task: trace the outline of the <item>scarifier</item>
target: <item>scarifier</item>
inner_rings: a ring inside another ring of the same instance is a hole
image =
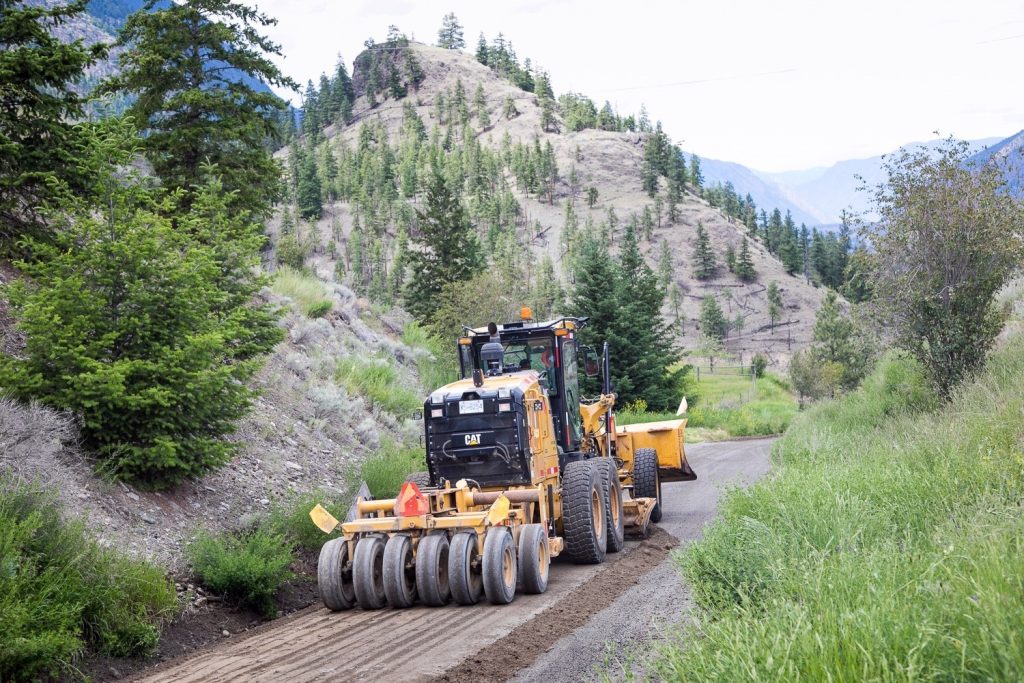
[[[343,535],[324,544],[318,562],[318,585],[322,601],[329,609],[409,607],[417,601],[430,605],[512,602],[517,591],[542,594],[547,588],[550,559],[563,553],[577,563],[599,563],[624,547],[625,531],[646,536],[649,522],[661,520],[661,481],[696,479],[683,449],[685,419],[616,427],[608,345],[600,358],[594,349],[580,345],[576,336],[588,319],[568,317],[536,323],[529,308],[522,309],[521,321],[466,330],[458,345],[461,379],[437,390],[426,399],[423,410],[427,471],[411,475],[395,499],[374,499],[365,491],[357,498],[346,521],[341,523],[318,504],[309,515],[326,534],[340,529]],[[597,399],[580,398],[579,369],[589,377],[602,377],[602,393]]]

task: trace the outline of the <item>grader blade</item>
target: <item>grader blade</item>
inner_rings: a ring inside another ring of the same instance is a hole
[[[318,503],[310,512],[309,515],[314,524],[322,531],[327,534],[331,533],[339,526],[339,521]]]
[[[639,498],[635,499],[623,499],[623,506],[625,532],[645,539],[649,533],[650,518],[656,504],[656,498]]]

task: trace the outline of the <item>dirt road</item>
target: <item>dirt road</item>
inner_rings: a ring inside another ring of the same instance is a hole
[[[664,485],[664,515],[659,532],[643,542],[632,542],[610,562],[595,566],[577,566],[561,562],[552,567],[549,589],[544,595],[519,595],[511,605],[409,609],[334,613],[313,607],[261,630],[153,671],[145,681],[338,681],[375,680],[406,681],[434,678],[449,681],[499,681],[517,674],[517,680],[575,681],[593,674],[594,666],[605,661],[627,661],[630,652],[645,642],[654,626],[678,621],[690,606],[680,580],[667,556],[672,547],[698,537],[704,525],[713,518],[722,487],[747,484],[768,472],[769,439],[688,446],[688,458],[700,477],[697,481]]]

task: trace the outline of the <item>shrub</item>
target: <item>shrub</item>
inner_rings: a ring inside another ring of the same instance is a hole
[[[402,341],[410,347],[424,349],[430,353],[417,356],[416,362],[421,390],[424,396],[458,378],[458,363],[454,343],[447,342],[439,336],[431,333],[424,327],[414,322],[404,326]]]
[[[335,492],[315,491],[305,494],[301,494],[274,507],[269,516],[267,527],[271,532],[281,535],[293,546],[309,550],[317,550],[334,535],[325,534],[312,523],[308,512],[319,503],[339,520],[343,520],[347,512],[347,507],[342,503],[343,497]]]
[[[259,366],[256,358],[282,338],[267,310],[250,305],[258,281],[251,276],[256,254],[247,226],[229,216],[214,180],[200,190],[189,213],[176,207],[176,196],[157,197],[141,182],[125,181],[119,166],[107,167],[110,158],[130,166],[121,130],[92,141],[99,171],[93,196],[67,200],[61,210],[48,216],[57,230],[54,244],[31,242],[32,261],[19,263],[33,284],[20,281],[9,287],[9,300],[27,340],[22,358],[0,354],[0,384],[19,397],[80,413],[86,442],[100,457],[102,470],[153,487],[169,486],[224,464],[236,447],[225,439],[248,409],[254,393],[245,384]],[[212,245],[197,226],[214,224],[227,239]]]
[[[289,233],[281,237],[278,241],[276,247],[276,253],[277,263],[283,267],[299,270],[304,267],[306,258],[309,256],[309,247],[294,233]]]
[[[752,370],[755,377],[759,378],[763,378],[768,362],[766,356],[758,352],[753,358],[752,363]]]
[[[173,587],[163,571],[147,562],[131,559],[101,547],[86,534],[82,524],[61,522],[59,507],[49,493],[0,480],[0,664],[0,680],[32,680],[71,671],[69,664],[88,645],[112,657],[149,654],[158,642],[158,621],[171,615],[177,604]]]
[[[258,528],[247,533],[213,535],[206,532],[201,533],[189,547],[188,551],[191,563],[197,575],[204,585],[214,592],[236,600],[255,609],[268,618],[276,616],[277,610],[274,597],[281,584],[294,576],[288,568],[294,560],[292,549],[281,532]]]
[[[397,415],[409,414],[423,404],[423,399],[409,390],[399,386],[397,370],[385,359],[366,360],[352,356],[339,361],[336,377],[347,389],[349,393],[363,396],[384,410]]]
[[[397,495],[402,484],[410,473],[426,470],[424,450],[417,447],[401,447],[392,442],[384,442],[378,451],[364,462],[362,468],[362,475],[372,495],[378,498],[389,498]]]
[[[304,271],[287,267],[282,267],[275,273],[272,285],[274,291],[293,300],[298,308],[306,315],[311,318],[321,317],[331,310],[332,305],[329,291],[324,283],[312,275]]]
[[[330,300],[325,299],[312,304],[305,309],[305,313],[308,317],[313,319],[323,317],[332,310],[333,304]]]

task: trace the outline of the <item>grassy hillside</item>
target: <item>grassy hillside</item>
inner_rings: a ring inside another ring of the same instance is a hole
[[[961,390],[951,403],[938,407],[915,362],[887,355],[862,388],[840,400],[820,406],[802,415],[775,448],[775,475],[751,489],[733,492],[724,504],[722,519],[678,559],[701,608],[699,624],[662,647],[657,665],[659,677],[681,680],[1020,680],[1024,675],[1024,529],[1020,512],[1024,494],[1024,339],[1017,335],[994,354],[982,376]]]

